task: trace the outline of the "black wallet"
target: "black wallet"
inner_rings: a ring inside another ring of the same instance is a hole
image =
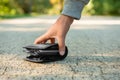
[[[64,55],[60,55],[58,45],[57,43],[53,44],[47,43],[43,44],[35,44],[23,47],[25,50],[23,51],[27,53],[30,55],[26,57],[25,60],[32,62],[41,63],[46,62],[50,62],[57,61],[65,59],[68,54],[68,50],[66,45],[65,50],[65,54]]]

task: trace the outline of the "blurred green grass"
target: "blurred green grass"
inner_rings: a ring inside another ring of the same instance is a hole
[[[47,14],[53,15],[60,14],[63,8],[63,4],[64,0],[0,0],[0,19],[7,19],[5,18],[9,19],[14,18],[29,17],[34,15],[30,15],[34,13],[35,14],[40,15],[45,14],[49,15]],[[120,16],[120,1],[118,0],[90,0],[89,4],[85,7],[82,13],[84,15],[96,15],[111,16]]]
[[[21,15],[10,15],[0,16],[0,19],[7,19],[18,18],[29,17],[33,16],[29,14],[23,14]]]

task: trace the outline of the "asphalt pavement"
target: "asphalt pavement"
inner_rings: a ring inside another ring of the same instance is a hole
[[[69,49],[69,53],[65,60],[61,61],[54,62],[42,64],[40,63],[33,63],[22,60],[25,58],[27,54],[23,52],[23,48],[21,47],[28,45],[33,44],[34,40],[39,36],[43,34],[55,21],[58,17],[59,16],[39,16],[37,17],[33,17],[21,18],[11,19],[1,20],[0,23],[0,80],[120,80],[120,17],[111,17],[97,16],[87,17],[83,16],[80,21],[75,21],[72,25],[66,39],[66,45],[67,45]]]

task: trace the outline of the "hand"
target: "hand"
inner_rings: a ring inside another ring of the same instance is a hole
[[[52,42],[50,43],[55,43],[55,39],[57,39],[59,47],[59,51],[60,55],[64,55],[65,51],[65,38],[67,33],[69,29],[71,24],[72,24],[74,19],[71,17],[63,15],[61,15],[58,19],[55,24],[52,25],[46,33],[39,37],[34,41],[34,44],[47,43],[45,42],[49,40]]]

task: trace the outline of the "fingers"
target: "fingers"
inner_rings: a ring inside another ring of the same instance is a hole
[[[64,55],[65,53],[65,38],[58,38],[59,51],[60,55]]]
[[[44,44],[48,41],[46,40],[44,41],[43,41],[40,43]]]
[[[50,41],[50,43],[53,44],[55,43],[55,38],[53,37],[49,38],[47,35],[43,35],[39,37],[34,41],[34,44],[38,44],[42,43],[43,44],[47,42],[49,39]]]
[[[46,43],[45,42],[49,39],[44,35],[43,35],[39,37],[34,41],[34,44]]]
[[[50,38],[51,45],[52,44],[56,43],[55,42],[55,38]]]

